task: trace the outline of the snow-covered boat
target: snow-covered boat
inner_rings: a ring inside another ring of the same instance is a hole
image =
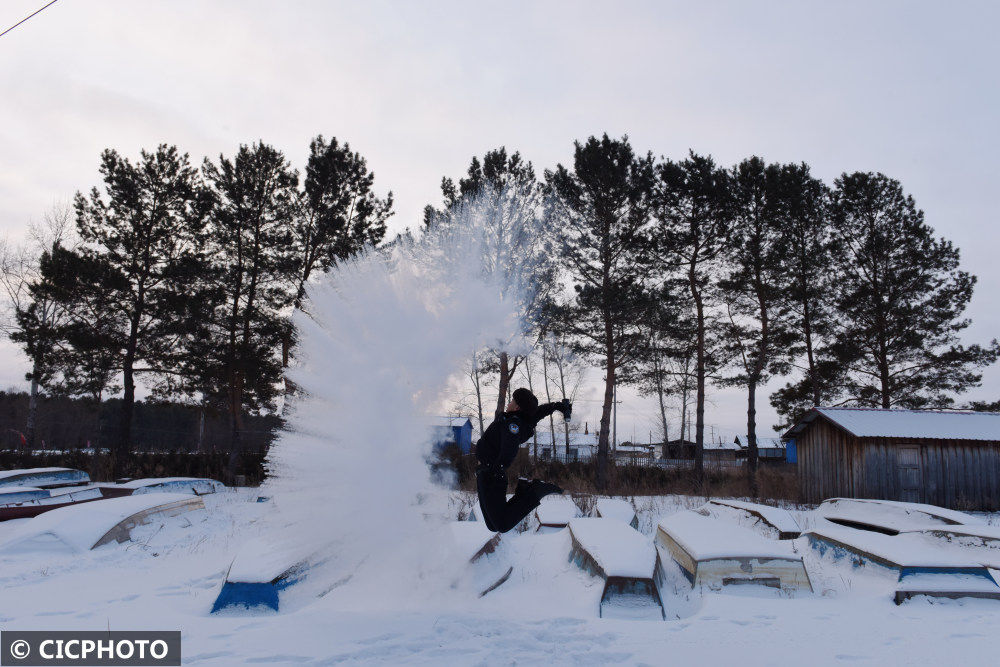
[[[220,482],[207,478],[179,477],[170,477],[168,478],[148,478],[131,480],[117,484],[103,484],[99,485],[106,497],[116,497],[154,493],[184,493],[196,495],[204,495],[223,491],[226,487]]]
[[[8,487],[0,487],[0,506],[32,500],[50,497],[50,490],[35,487],[25,486],[10,486]]]
[[[535,517],[538,521],[537,532],[551,532],[560,530],[566,527],[571,519],[581,516],[580,510],[570,497],[559,495],[552,495],[544,497],[535,511]]]
[[[462,556],[466,558],[473,569],[472,578],[479,596],[482,597],[499,587],[509,579],[513,569],[501,552],[502,533],[489,531],[481,521],[457,521],[450,524],[450,531],[455,547]]]
[[[720,521],[693,511],[683,511],[661,520],[658,526],[655,541],[661,560],[671,559],[677,563],[693,586],[706,586],[713,589],[720,589],[726,586],[753,584],[788,590],[798,589],[813,590],[801,556],[794,553],[790,542],[770,540],[748,529]]]
[[[745,516],[750,517],[760,522],[774,533],[780,540],[794,539],[800,536],[801,529],[794,517],[785,509],[767,505],[726,499],[711,499],[705,508],[711,513],[713,506],[729,510],[733,510]]]
[[[85,485],[91,481],[88,473],[75,469],[60,467],[45,467],[41,468],[17,469],[0,471],[0,488],[19,486],[27,486],[45,489]]]
[[[573,518],[568,525],[571,542],[571,559],[582,569],[604,581],[598,615],[631,618],[666,618],[662,600],[656,583],[657,553],[645,537],[621,520],[612,518]]]
[[[977,525],[982,523],[979,519],[965,513],[925,504],[869,499],[834,498],[823,501],[816,512],[828,521],[844,526],[891,535],[938,526],[969,525]]]
[[[50,552],[79,553],[114,542],[128,541],[134,528],[154,521],[197,509],[204,509],[204,503],[199,497],[179,494],[158,494],[108,499],[101,499],[99,490],[93,489],[99,502],[79,503],[47,512],[27,522],[0,545],[0,553]]]
[[[279,611],[279,592],[303,579],[308,569],[308,559],[309,553],[287,542],[270,540],[261,538],[253,541],[243,547],[233,560],[211,610],[212,614],[229,609],[255,610],[259,608]]]
[[[105,497],[97,487],[89,487],[80,489],[72,488],[68,489],[64,492],[53,493],[48,490],[44,490],[45,495],[32,499],[0,505],[0,521],[4,521],[16,519],[31,518],[47,512],[83,503],[101,500]]]
[[[599,498],[595,501],[592,513],[595,518],[611,518],[621,521],[635,529],[638,529],[638,518],[634,508],[631,504],[624,500],[619,498]]]
[[[813,549],[822,556],[829,556],[836,560],[849,561],[853,566],[886,571],[897,580],[895,599],[897,603],[917,595],[952,598],[973,597],[1000,599],[1000,588],[988,568],[976,558],[958,549],[930,542],[919,532],[892,535],[829,524],[804,533]]]

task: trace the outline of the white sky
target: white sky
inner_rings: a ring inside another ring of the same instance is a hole
[[[993,298],[1000,287],[993,195],[998,151],[998,4],[966,2],[393,2],[62,0],[0,40],[0,232],[17,239],[29,220],[96,183],[99,152],[112,146],[130,157],[161,142],[176,143],[197,162],[259,138],[276,145],[301,169],[310,137],[318,133],[348,141],[369,160],[379,190],[393,189],[397,202],[392,231],[418,223],[423,205],[438,202],[440,177],[462,175],[471,156],[501,145],[522,152],[539,170],[572,160],[572,141],[593,134],[629,135],[636,149],[679,158],[691,147],[729,164],[755,153],[771,161],[806,161],[828,182],[843,171],[879,170],[901,180],[936,229],[963,250],[964,267],[981,278],[969,315],[974,321],[968,340],[987,341],[1000,329]],[[730,390],[714,392],[707,421],[729,436],[745,422],[743,395]],[[621,392],[620,439],[648,432],[653,407]],[[19,384],[26,367],[16,348],[0,347],[0,386]],[[5,0],[0,5],[0,30],[45,4],[43,0]],[[976,398],[1000,399],[1000,370],[992,368]],[[579,403],[580,419],[595,423],[599,407],[596,386],[590,403]],[[765,394],[759,402],[759,424],[766,428],[776,421]]]

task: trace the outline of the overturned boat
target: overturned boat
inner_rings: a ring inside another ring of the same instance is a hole
[[[658,525],[655,544],[662,560],[672,560],[677,563],[693,587],[707,587],[716,591],[728,586],[757,585],[786,590],[813,590],[801,556],[795,554],[790,542],[767,539],[746,528],[729,524],[693,511],[683,511],[663,519]]]
[[[586,572],[603,580],[604,584],[599,605],[599,617],[665,620],[666,616],[656,580],[657,556],[655,549],[644,536],[620,519],[606,518],[573,518],[568,525],[571,542],[570,559]]]
[[[17,469],[0,471],[0,488],[19,486],[26,486],[44,489],[51,489],[72,486],[80,486],[89,484],[91,480],[88,473],[76,469],[61,467],[43,467],[39,468]]]

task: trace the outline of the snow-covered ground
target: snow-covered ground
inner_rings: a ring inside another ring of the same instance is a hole
[[[527,532],[505,534],[498,556],[514,566],[510,580],[481,599],[464,581],[466,565],[442,552],[442,566],[406,582],[395,579],[392,567],[330,587],[308,578],[282,593],[282,612],[209,614],[235,553],[258,538],[273,503],[256,503],[253,489],[204,496],[206,508],[134,529],[132,541],[78,554],[0,554],[0,629],[181,629],[185,665],[384,663],[388,664],[665,664],[740,665],[833,664],[841,661],[874,664],[995,664],[999,646],[1000,602],[987,600],[932,601],[917,599],[896,607],[890,597],[896,583],[883,572],[863,572],[806,549],[804,537],[793,544],[804,557],[816,592],[791,594],[767,589],[694,593],[676,573],[673,597],[665,599],[668,621],[635,621],[597,618],[602,583],[569,561],[570,541],[567,530],[546,534]],[[671,496],[636,500],[641,529],[647,540],[662,517],[702,503],[704,499]],[[25,520],[0,523],[0,543],[19,529]],[[397,572],[409,572],[406,549],[400,549]],[[1000,523],[998,515],[985,515],[987,523]],[[798,512],[799,521],[808,523],[809,512]],[[428,539],[436,538],[429,523]]]

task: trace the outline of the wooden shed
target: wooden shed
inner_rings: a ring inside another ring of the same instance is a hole
[[[978,412],[817,407],[807,413],[784,437],[793,442],[797,453],[801,492],[805,502],[818,502],[831,497],[867,498],[926,503],[954,509],[995,511],[1000,508],[1000,414]]]

